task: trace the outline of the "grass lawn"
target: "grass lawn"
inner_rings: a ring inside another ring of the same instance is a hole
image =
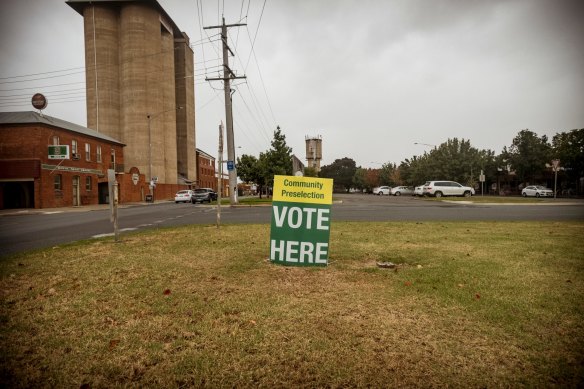
[[[121,244],[109,239],[87,241],[0,259],[0,387],[383,387],[579,387],[584,378],[584,223],[519,222],[332,223],[331,256],[328,268],[289,268],[268,263],[268,225],[189,226],[122,235]],[[390,261],[399,265],[394,269],[381,269],[375,264]]]

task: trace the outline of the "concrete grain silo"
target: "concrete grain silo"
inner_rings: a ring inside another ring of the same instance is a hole
[[[149,179],[157,176],[160,191],[163,185],[175,185],[167,190],[171,193],[177,185],[196,181],[194,102],[194,59],[187,35],[180,30],[157,2],[153,0],[117,0],[87,1],[71,0],[66,2],[84,17],[87,91],[87,121],[89,127],[119,140],[127,145],[124,151],[125,171],[135,166]]]

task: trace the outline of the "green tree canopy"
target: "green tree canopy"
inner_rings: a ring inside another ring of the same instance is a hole
[[[549,164],[551,160],[551,147],[546,136],[539,137],[532,131],[526,129],[520,131],[517,136],[513,139],[512,143],[509,149],[505,148],[502,153],[504,157],[511,166],[511,169],[514,170],[521,182],[529,182],[534,183],[537,179],[538,175],[546,170],[546,164]]]
[[[356,189],[363,190],[366,186],[366,180],[367,170],[361,167],[358,167],[355,172],[352,182],[352,187]]]
[[[415,156],[411,159],[407,159],[399,165],[399,175],[394,177],[410,185],[418,185],[426,181],[439,179],[452,180],[468,185],[473,185],[477,182],[481,170],[487,169],[492,170],[496,169],[494,161],[494,153],[489,150],[480,150],[472,146],[469,140],[454,138],[448,140],[429,152],[425,152],[422,156]]]
[[[335,188],[340,188],[348,192],[353,183],[353,178],[357,169],[355,161],[350,158],[346,157],[341,159],[337,159],[331,164],[322,167],[319,176],[333,179]]]
[[[564,171],[569,181],[566,185],[576,187],[579,185],[579,178],[584,176],[584,129],[575,129],[568,132],[557,133],[552,140],[552,155],[554,159],[560,159],[560,166],[564,168]]]
[[[305,167],[303,173],[305,177],[318,177],[318,173],[315,167]]]
[[[287,146],[285,136],[281,131],[279,126],[274,133],[274,137],[271,143],[271,149],[266,152],[264,156],[265,160],[266,177],[266,184],[272,186],[273,186],[274,175],[292,175],[293,171],[292,154],[292,149]],[[260,154],[260,161],[262,158]]]

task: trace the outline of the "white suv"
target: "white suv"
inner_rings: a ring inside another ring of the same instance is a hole
[[[449,196],[460,196],[469,197],[475,194],[475,192],[473,188],[466,186],[464,186],[456,182],[450,181],[427,181],[423,187],[423,195],[427,195],[436,197]]]

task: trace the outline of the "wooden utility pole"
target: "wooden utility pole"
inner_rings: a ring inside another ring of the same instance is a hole
[[[217,229],[220,225],[221,213],[221,206],[223,183],[223,122],[219,126],[219,135],[218,158],[218,182],[217,205]]]
[[[246,76],[236,76],[229,66],[229,52],[233,56],[235,55],[228,46],[227,31],[228,27],[244,26],[247,24],[234,24],[226,25],[224,16],[222,19],[222,25],[218,26],[214,26],[204,27],[204,29],[210,29],[221,28],[221,36],[223,48],[223,77],[219,78],[206,78],[206,81],[220,80],[224,81],[224,96],[225,102],[226,124],[227,152],[228,156],[227,165],[229,177],[229,183],[230,205],[237,204],[237,173],[235,165],[235,151],[234,140],[231,89],[230,84],[232,79],[242,79]]]

